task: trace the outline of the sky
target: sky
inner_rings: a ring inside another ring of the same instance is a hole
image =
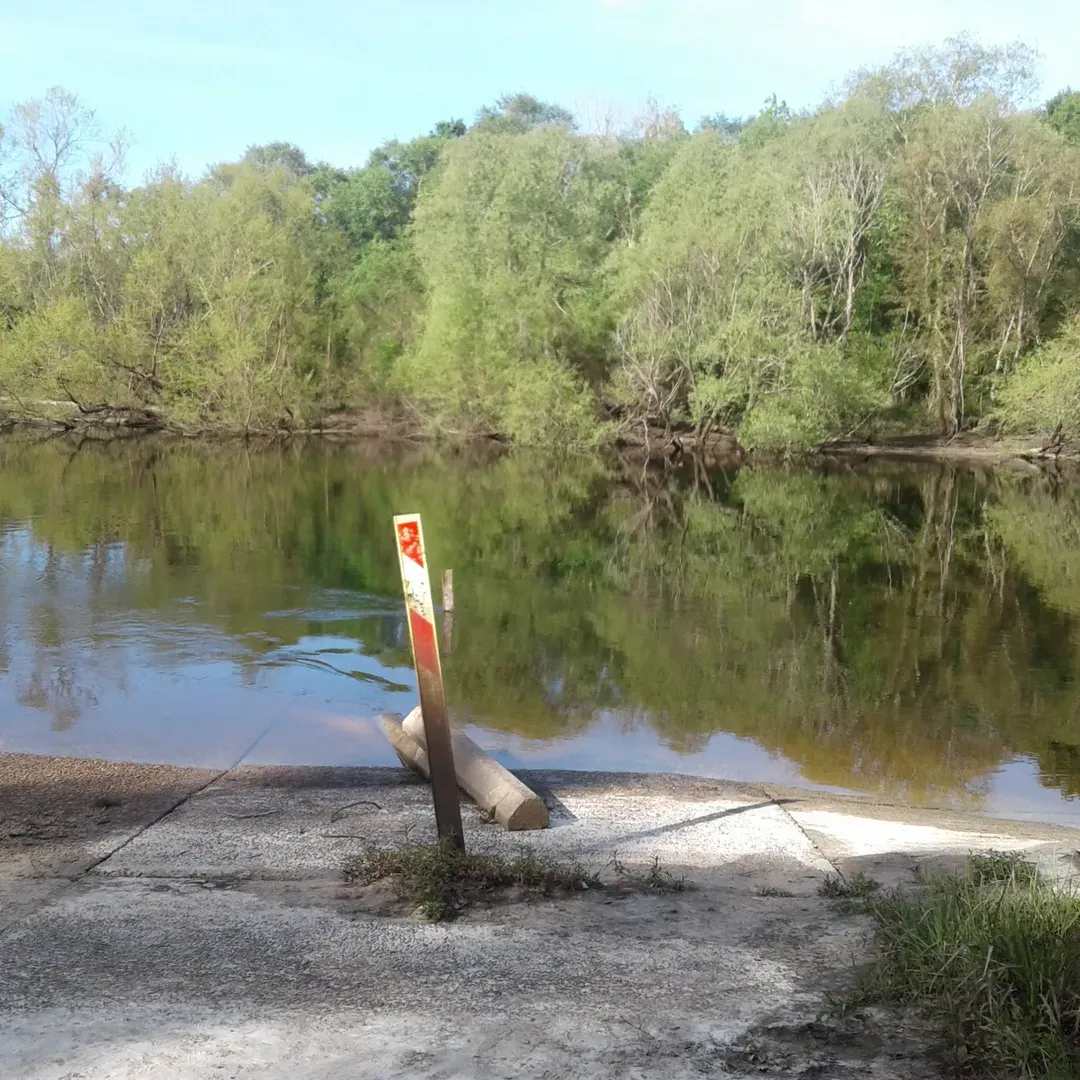
[[[966,30],[993,44],[1020,39],[1040,50],[1046,96],[1069,84],[1080,88],[1080,2],[1064,0],[1027,4],[1011,0],[792,0],[502,0],[191,0],[167,4],[157,0],[36,0],[0,0],[0,112],[57,84],[78,95],[108,129],[126,128],[134,140],[128,155],[128,180],[137,181],[156,163],[174,159],[189,175],[200,175],[208,163],[237,158],[248,145],[282,139],[300,145],[311,159],[347,166],[362,163],[371,149],[389,138],[423,135],[440,119],[473,119],[479,107],[520,89],[590,116],[631,112],[650,97],[679,110],[689,126],[709,113],[753,114],[772,92],[795,108],[815,105],[847,71],[885,61],[900,47],[936,42]]]

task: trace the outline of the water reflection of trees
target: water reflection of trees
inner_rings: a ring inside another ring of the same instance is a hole
[[[40,657],[27,700],[48,697],[50,684],[81,687],[78,650],[59,665],[56,650],[74,638],[105,648],[109,613],[139,612],[196,634],[207,618],[251,672],[263,653],[312,633],[345,633],[388,666],[408,666],[407,645],[395,620],[336,613],[332,623],[319,623],[320,606],[395,603],[399,585],[387,525],[393,512],[416,509],[424,514],[433,565],[455,567],[458,599],[453,653],[445,660],[451,698],[465,715],[530,737],[555,737],[586,728],[600,709],[653,726],[672,746],[689,751],[723,729],[795,760],[812,781],[922,797],[978,791],[994,768],[1019,753],[1037,756],[1049,783],[1074,795],[1080,788],[1075,622],[1080,613],[1080,495],[1037,479],[932,468],[719,471],[691,462],[673,472],[583,461],[325,446],[261,449],[147,442],[88,447],[0,442],[0,530],[32,519],[36,556],[67,567],[50,608],[30,623]],[[147,636],[165,662],[181,648],[175,633]],[[0,619],[8,623],[13,599],[0,597]],[[0,630],[0,662],[12,650]]]
[[[859,475],[742,472],[733,484],[727,508],[738,509],[738,519],[714,506],[684,506],[681,523],[661,530],[639,575],[646,582],[649,561],[679,567],[700,601],[724,610],[716,631],[722,647],[684,651],[679,681],[700,678],[701,702],[711,682],[716,700],[700,719],[753,738],[801,762],[808,776],[822,782],[924,795],[973,788],[998,763],[1020,752],[1045,757],[1050,741],[1076,742],[1072,617],[1056,601],[1056,587],[1034,588],[990,510],[1024,495],[1008,477],[894,469]],[[696,721],[683,716],[682,729]]]

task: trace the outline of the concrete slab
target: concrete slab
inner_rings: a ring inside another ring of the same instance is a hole
[[[418,781],[402,782],[402,770],[293,770],[294,786],[272,788],[257,780],[264,772],[255,768],[235,770],[187,800],[155,828],[138,836],[95,869],[97,874],[160,877],[284,873],[323,874],[340,870],[346,860],[370,845],[434,840],[430,789]],[[580,860],[598,869],[616,858],[636,866],[658,858],[665,867],[723,875],[726,883],[756,890],[763,883],[811,894],[831,867],[790,817],[768,797],[718,783],[695,789],[693,799],[675,783],[665,791],[656,783],[601,785],[571,779],[560,780],[557,793],[545,787],[553,827],[542,831],[510,834],[483,820],[473,804],[463,801],[463,819],[471,846],[510,853],[524,846],[563,860]]]
[[[695,888],[682,893],[600,890],[471,908],[452,923],[430,925],[374,910],[340,872],[344,861],[368,843],[384,845],[432,837],[429,789],[399,769],[237,768],[223,775],[188,772],[128,775],[124,805],[131,818],[89,818],[104,780],[124,781],[100,765],[23,762],[17,789],[39,792],[20,812],[35,829],[34,806],[54,833],[38,864],[10,845],[0,866],[10,918],[0,925],[0,1076],[28,1080],[205,1080],[322,1080],[384,1078],[559,1080],[584,1076],[676,1080],[713,1074],[758,1076],[764,1060],[773,1075],[922,1080],[938,1075],[924,1038],[877,1014],[843,1021],[863,1028],[840,1036],[816,1020],[826,993],[846,985],[853,960],[865,955],[867,926],[858,918],[841,918],[816,892],[827,872],[962,855],[972,848],[1080,847],[1075,834],[991,825],[982,830],[956,816],[860,810],[854,802],[774,798],[758,787],[670,776],[557,773],[524,774],[547,800],[554,827],[541,833],[507,835],[463,806],[470,845],[507,852],[525,843],[551,855],[605,865],[614,853],[633,867],[654,859],[688,875]],[[62,879],[51,860],[74,851],[100,861]]]
[[[994,850],[1024,852],[1045,874],[1059,880],[1076,878],[1079,869],[1074,859],[1077,841],[1060,835],[1049,839],[1035,830],[1033,835],[1016,835],[1005,821],[987,820],[981,832],[942,816],[940,825],[882,819],[835,811],[792,807],[788,812],[819,850],[847,877],[862,871],[887,886],[910,884],[919,874],[955,872],[962,868],[969,854]]]
[[[720,890],[676,897],[631,895],[615,902],[601,893],[492,909],[443,926],[356,916],[321,906],[294,906],[270,895],[184,882],[124,879],[79,885],[50,907],[24,920],[4,937],[0,1000],[5,1036],[0,1046],[0,1075],[36,1080],[82,1077],[274,1077],[627,1076],[647,1065],[647,1076],[694,1076],[683,1056],[707,1058],[764,1016],[791,1023],[813,1012],[820,988],[806,974],[841,966],[850,946],[850,928],[838,926],[819,900],[760,901]]]
[[[86,865],[103,858],[221,774],[217,771],[16,754],[0,754],[0,877],[33,877],[77,873]]]

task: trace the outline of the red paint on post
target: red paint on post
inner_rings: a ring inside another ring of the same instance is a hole
[[[411,641],[413,650],[429,765],[436,822],[440,839],[447,839],[460,848],[464,847],[451,735],[434,620],[434,609],[425,555],[421,523],[418,515],[395,516],[394,523]]]
[[[441,673],[441,668],[434,626],[416,612],[410,609],[409,614],[411,637],[416,665],[433,673]]]
[[[421,567],[425,566],[422,546],[418,524],[410,522],[404,522],[397,525],[399,544],[400,551],[415,562]]]

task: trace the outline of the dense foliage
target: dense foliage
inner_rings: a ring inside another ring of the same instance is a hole
[[[708,117],[690,135],[676,115],[653,106],[627,130],[584,133],[562,108],[519,93],[480,111],[475,123],[441,122],[425,137],[379,147],[364,167],[348,171],[313,163],[289,143],[262,145],[192,181],[166,166],[131,190],[120,185],[122,142],[105,143],[92,114],[61,89],[14,108],[0,138],[0,406],[15,416],[126,419],[193,429],[311,428],[335,410],[394,406],[443,434],[495,433],[528,443],[591,444],[622,434],[733,429],[748,446],[800,446],[876,426],[951,433],[990,419],[1019,430],[1080,426],[1080,92],[1065,91],[1034,108],[1033,55],[1024,47],[988,48],[961,38],[849,77],[846,88],[812,111],[796,114],[774,97],[756,118]]]

